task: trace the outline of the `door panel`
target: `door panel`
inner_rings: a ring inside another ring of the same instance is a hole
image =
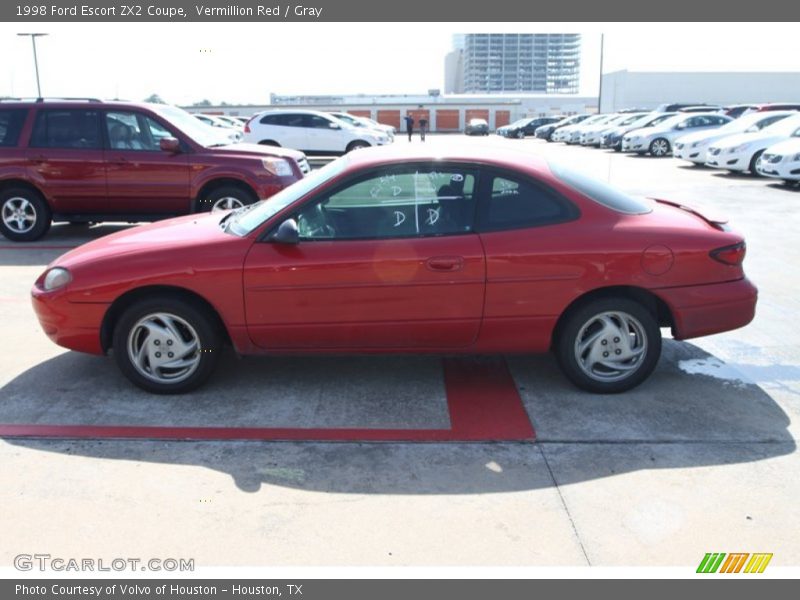
[[[104,158],[98,112],[93,110],[69,109],[38,109],[30,142],[26,153],[31,177],[46,193],[56,213],[101,212],[106,205],[107,197]]]
[[[257,346],[268,349],[335,348],[348,349],[393,348],[460,348],[470,345],[476,339],[482,314],[485,276],[483,249],[477,234],[457,236],[376,240],[352,240],[310,241],[292,245],[260,243],[254,245],[246,260],[244,272],[246,315],[251,338]]]
[[[186,213],[191,206],[188,155],[181,153],[168,153],[160,150],[159,143],[162,137],[175,136],[159,124],[142,114],[131,111],[107,111],[104,121],[109,141],[109,148],[106,152],[106,176],[109,200],[106,212],[112,213],[161,214]]]

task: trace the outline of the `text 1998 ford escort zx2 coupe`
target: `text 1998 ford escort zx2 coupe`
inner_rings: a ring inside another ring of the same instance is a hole
[[[653,371],[661,351],[660,327],[670,327],[678,340],[735,329],[751,322],[758,294],[743,272],[745,241],[725,225],[684,206],[661,200],[638,200],[576,172],[515,150],[458,150],[438,155],[390,148],[362,150],[339,159],[265,201],[232,212],[188,216],[133,228],[83,245],[54,261],[32,287],[34,307],[44,331],[57,345],[98,355],[111,350],[122,372],[139,387],[158,393],[186,392],[202,384],[212,372],[224,345],[231,344],[238,353],[442,353],[555,352],[563,371],[577,386],[598,393],[622,392],[639,384]]]

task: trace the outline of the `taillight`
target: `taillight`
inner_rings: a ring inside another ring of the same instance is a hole
[[[250,118],[245,124],[244,129],[244,133],[251,133],[251,131],[249,127],[249,123],[254,119]]]
[[[711,251],[710,254],[711,258],[726,265],[739,266],[742,264],[746,254],[746,245],[744,241],[737,243],[737,244],[721,247]]]

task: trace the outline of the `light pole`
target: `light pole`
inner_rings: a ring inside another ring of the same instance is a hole
[[[18,33],[17,36],[30,36],[32,43],[33,52],[35,68],[36,79],[37,85],[38,97],[42,97],[41,90],[39,74],[37,53],[36,46],[36,38],[39,37],[47,36],[47,33]]]
[[[604,44],[604,34],[601,33],[600,48],[600,56],[599,75],[600,81],[599,80],[598,102],[598,113],[602,113],[602,91],[603,83],[602,79],[603,75]]]

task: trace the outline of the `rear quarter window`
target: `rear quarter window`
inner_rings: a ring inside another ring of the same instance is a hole
[[[621,213],[628,214],[644,214],[652,212],[652,207],[647,201],[636,198],[625,193],[608,184],[561,165],[550,163],[550,169],[561,181],[595,202]]]
[[[4,109],[0,111],[0,147],[13,147],[17,145],[27,112],[27,109]]]

